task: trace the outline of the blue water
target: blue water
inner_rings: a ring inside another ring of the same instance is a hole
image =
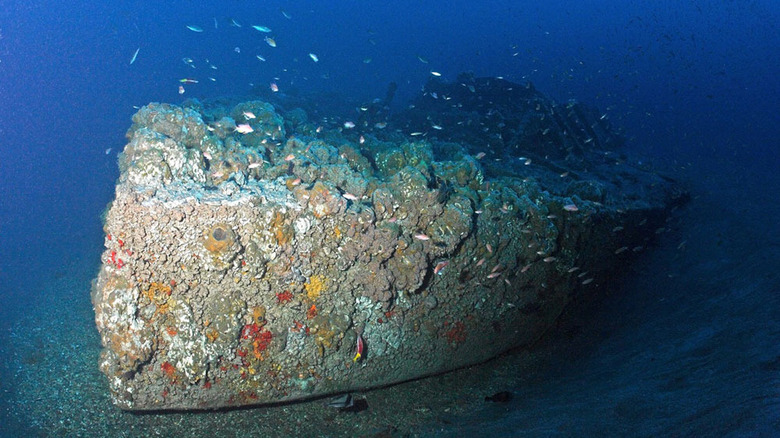
[[[191,97],[245,96],[254,88],[266,90],[273,81],[283,93],[338,93],[357,102],[382,97],[389,81],[399,83],[395,105],[404,105],[435,71],[451,81],[463,70],[480,76],[499,76],[520,83],[531,80],[537,89],[559,101],[574,99],[599,107],[626,134],[630,151],[669,168],[690,185],[695,199],[707,196],[706,219],[728,214],[728,227],[715,221],[701,239],[750,240],[749,248],[759,255],[753,274],[773,272],[778,267],[777,170],[780,165],[780,52],[780,3],[771,0],[627,1],[408,1],[165,1],[90,2],[82,1],[3,0],[0,17],[0,329],[8,333],[23,313],[33,311],[42,291],[69,272],[97,270],[102,241],[99,215],[111,199],[118,172],[115,160],[136,107],[152,101],[178,103]],[[762,414],[753,422],[734,425],[731,434],[778,430],[778,414],[761,425]],[[721,261],[727,270],[730,260],[702,251],[691,266]],[[252,24],[270,27],[278,47],[271,48]],[[0,400],[15,390],[10,376],[0,376]],[[780,334],[774,329],[763,334],[761,345],[780,345]],[[771,277],[763,293],[780,292],[777,277]],[[198,79],[178,93],[181,78]],[[512,415],[484,421],[512,424]],[[773,399],[766,404],[779,409],[777,381]],[[200,26],[203,32],[192,32],[186,25]],[[704,219],[689,212],[691,223]],[[0,345],[0,355],[12,347]],[[182,60],[191,57],[194,69]],[[231,26],[231,17],[243,27]]]

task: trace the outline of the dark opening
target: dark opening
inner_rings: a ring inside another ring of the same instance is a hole
[[[226,239],[227,235],[226,231],[222,228],[215,228],[212,233],[212,237],[216,240],[218,241],[222,241]]]

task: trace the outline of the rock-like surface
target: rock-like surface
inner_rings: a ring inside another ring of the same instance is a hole
[[[389,125],[366,117],[353,129],[321,127],[299,109],[286,111],[260,100],[227,105],[190,101],[182,107],[152,103],[137,112],[120,162],[121,176],[105,218],[106,247],[92,297],[104,348],[99,365],[108,378],[115,403],[125,410],[200,409],[278,402],[383,385],[476,363],[539,338],[577,294],[590,294],[650,241],[670,208],[686,196],[674,183],[631,164],[615,150],[620,145],[605,119],[577,104],[557,106],[527,86],[462,77],[459,84],[432,83],[413,109],[395,117]],[[235,126],[249,124],[254,132],[242,135]]]

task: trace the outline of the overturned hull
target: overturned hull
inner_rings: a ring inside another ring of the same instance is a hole
[[[224,106],[191,102],[183,107],[155,104],[142,108],[134,117],[128,144],[120,158],[121,176],[105,218],[106,248],[92,294],[97,324],[104,346],[99,365],[109,380],[114,403],[127,410],[205,409],[285,401],[384,385],[480,362],[511,348],[535,341],[552,325],[575,295],[594,293],[606,280],[609,272],[624,265],[662,227],[668,208],[685,197],[672,183],[598,150],[562,157],[555,163],[507,153],[499,157],[478,152],[477,145],[407,135],[368,121],[352,129],[321,129],[300,110],[282,111],[265,102],[253,101]]]

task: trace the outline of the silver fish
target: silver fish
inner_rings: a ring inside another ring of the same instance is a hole
[[[129,64],[131,64],[131,65],[136,61],[138,54],[140,50],[140,46],[134,53],[131,59]]]
[[[347,393],[347,394],[340,395],[332,398],[327,402],[327,406],[332,408],[341,409],[349,408],[354,406],[354,400],[351,394]]]

